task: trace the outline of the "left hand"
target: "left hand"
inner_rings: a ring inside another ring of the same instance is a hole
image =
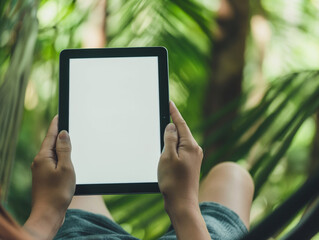
[[[75,188],[75,174],[71,159],[71,145],[69,136],[66,131],[61,131],[58,135],[58,117],[56,116],[52,121],[47,134],[43,142],[40,150],[36,157],[35,157],[31,167],[32,171],[32,210],[30,216],[25,225],[25,226],[29,232],[36,232],[36,235],[43,236],[44,239],[47,239],[47,235],[44,237],[42,232],[47,232],[54,236],[56,232],[62,224],[65,214],[74,194]]]

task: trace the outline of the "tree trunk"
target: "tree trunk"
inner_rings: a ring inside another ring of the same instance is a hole
[[[10,62],[2,83],[0,87],[0,178],[1,200],[5,200],[7,195],[10,177],[14,161],[17,141],[20,126],[24,108],[24,102],[25,92],[31,67],[32,65],[33,55],[38,29],[38,24],[36,16],[37,8],[37,4],[33,1],[26,3],[22,3],[18,1],[20,9],[18,21],[12,35],[14,43],[11,51]]]
[[[207,88],[204,106],[204,116],[206,119],[221,109],[226,105],[236,100],[241,95],[244,63],[244,58],[246,39],[249,28],[249,0],[222,0],[219,11],[218,11],[216,20],[218,27],[212,44],[213,48],[211,67],[211,76]],[[235,117],[237,113],[237,109],[235,109],[221,119],[218,123],[213,126],[209,126],[205,131],[204,136],[204,142],[214,131],[227,121],[229,121]],[[204,149],[206,158],[223,144],[227,136],[220,140],[220,141],[209,146]],[[223,159],[219,159],[218,161],[223,161]]]
[[[80,3],[84,5],[83,6],[88,4],[91,5],[86,7],[91,7],[91,10],[88,16],[88,19],[85,25],[82,39],[82,44],[84,48],[101,48],[105,47],[107,41],[106,28],[106,15],[107,1],[105,0],[90,0],[92,1],[87,1]]]

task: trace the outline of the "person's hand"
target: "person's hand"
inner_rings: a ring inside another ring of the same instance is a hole
[[[164,137],[164,150],[161,156],[158,167],[158,181],[160,190],[164,198],[165,208],[170,218],[178,239],[188,240],[189,239],[200,239],[205,240],[211,239],[204,220],[199,209],[198,200],[200,169],[203,156],[203,152],[193,137],[186,123],[174,104],[170,101],[170,113],[173,123],[168,124],[165,130]]]
[[[166,211],[170,212],[171,210],[181,206],[198,206],[198,195],[199,185],[200,169],[203,156],[203,152],[201,148],[194,139],[185,121],[174,104],[170,101],[170,113],[173,123],[168,124],[165,130],[164,137],[164,149],[159,162],[158,169],[158,181],[160,190],[164,198]]]
[[[31,167],[32,171],[32,210],[30,216],[25,225],[25,228],[31,233],[44,239],[49,239],[56,234],[57,231],[62,224],[66,211],[72,199],[75,189],[75,174],[71,159],[71,145],[69,136],[66,131],[61,131],[58,135],[58,117],[56,116],[52,121],[47,134],[43,142],[40,150],[34,159]]]
[[[32,171],[32,208],[34,209],[42,207],[51,208],[64,213],[69,205],[75,190],[75,174],[71,160],[71,144],[69,136],[66,131],[61,131],[58,135],[58,117],[56,116],[52,121],[47,134],[43,142],[40,150],[34,159],[31,167]]]

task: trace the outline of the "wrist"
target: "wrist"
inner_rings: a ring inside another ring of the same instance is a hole
[[[176,232],[177,239],[200,239],[207,240],[211,238],[207,229],[206,224],[203,218],[198,204],[182,204],[180,205],[175,207],[175,208],[168,211],[169,216],[172,224]]]
[[[29,217],[24,225],[24,229],[37,239],[53,239],[59,229],[63,223],[64,218],[65,216],[65,212],[60,212],[52,208],[48,207],[37,206],[37,208],[33,207]]]
[[[174,199],[164,198],[165,208],[165,209],[169,216],[172,215],[181,215],[181,214],[194,212],[195,209],[197,213],[199,210],[199,206],[198,199],[196,198],[184,198]]]
[[[189,204],[191,203],[181,203],[177,204],[168,206],[167,211],[168,214],[170,218],[179,219],[181,219],[185,217],[192,217],[196,215],[201,214],[200,211],[199,205],[195,203]]]

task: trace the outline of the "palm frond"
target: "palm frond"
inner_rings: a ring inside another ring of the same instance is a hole
[[[259,156],[255,159],[250,171],[255,181],[255,196],[257,196],[270,175],[281,159],[284,157],[301,125],[319,109],[319,71],[307,71],[299,73],[295,73],[287,76],[286,80],[276,86],[277,80],[270,89],[276,93],[269,98],[266,96],[270,94],[269,89],[260,104],[247,112],[244,111],[232,122],[239,123],[237,127],[229,123],[225,123],[223,131],[230,133],[225,145],[210,156],[204,162],[202,170],[203,176],[208,173],[209,169],[222,158],[228,161],[237,161],[248,156],[253,147],[258,143],[262,146],[263,151],[259,152]],[[248,132],[255,123],[258,127],[252,132],[246,140],[240,140],[243,135]],[[286,113],[287,106],[293,102],[295,104],[294,111]],[[216,131],[210,139],[215,136],[216,142],[222,134]],[[276,120],[280,117],[280,121]]]

